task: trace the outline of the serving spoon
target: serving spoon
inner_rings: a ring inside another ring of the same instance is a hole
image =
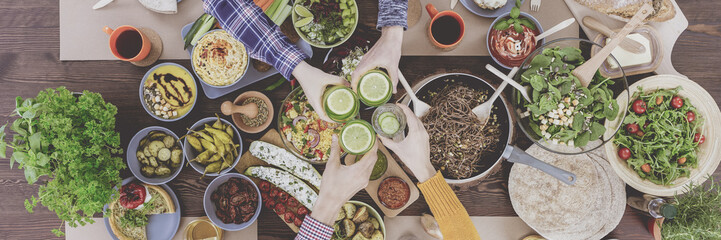
[[[587,61],[573,70],[572,74],[579,79],[579,80],[584,87],[588,87],[592,81],[593,77],[598,69],[608,57],[611,53],[629,33],[641,25],[644,19],[654,11],[650,4],[646,3],[639,10],[627,24],[617,33],[611,37],[611,41],[607,44],[597,53]]]
[[[568,27],[576,21],[575,18],[570,18],[568,19],[563,21],[554,26],[547,30],[536,36],[536,41],[540,41],[540,40],[549,36],[555,33]]]
[[[508,81],[503,81],[488,100],[472,109],[472,111],[483,124],[487,122],[490,116],[493,105],[495,101],[500,95],[505,87],[508,85]],[[518,67],[513,67],[508,75],[509,78],[511,78],[516,74],[519,69]]]
[[[399,69],[398,74],[398,76],[399,80],[406,91],[409,97],[410,97],[413,104],[413,110],[415,114],[419,118],[423,116],[430,110],[431,106],[417,98],[417,97],[404,76]]]
[[[507,76],[491,65],[487,63],[486,68],[488,70],[495,75],[503,80],[504,82],[509,84],[518,90],[522,95],[526,101],[531,102],[531,101],[528,95],[528,90],[524,87],[522,86],[514,80]]]
[[[590,16],[585,16],[582,21],[585,26],[591,29],[599,32],[607,37],[612,37],[616,32],[596,19]],[[625,37],[618,46],[632,53],[639,54],[643,53],[647,50],[642,44],[637,41],[627,37]]]

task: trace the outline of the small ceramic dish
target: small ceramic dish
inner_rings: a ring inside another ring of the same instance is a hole
[[[195,153],[195,150],[188,143],[187,138],[184,138],[183,145],[183,152],[191,167],[199,173],[203,174],[205,171],[205,166],[199,163],[190,160],[197,158],[195,157],[200,153]],[[242,153],[243,145],[242,139],[237,129],[228,121],[226,119],[220,118],[221,122],[228,125],[233,128],[234,132],[233,140],[234,144],[239,144],[238,151],[240,153]],[[219,118],[215,117],[209,117],[200,120],[193,125],[190,129],[195,131],[203,127],[205,123],[211,125]],[[223,170],[218,173],[208,173],[204,176],[217,176],[222,175],[231,171],[238,163],[240,159],[241,154],[237,154],[239,155],[234,159],[233,164],[229,167]],[[190,134],[190,131],[185,134]]]
[[[505,6],[492,10],[482,8],[476,4],[474,0],[460,0],[461,4],[467,9],[471,12],[479,16],[483,17],[492,18],[497,17],[505,13],[510,12],[515,5],[515,0],[508,0]],[[525,0],[521,0],[522,3]]]
[[[491,32],[498,21],[502,20],[510,16],[510,12],[508,12],[498,16],[491,24],[487,32],[487,35],[485,39],[485,43],[487,50],[491,56],[494,61],[501,66],[507,69],[511,69],[512,67],[505,64],[498,60],[491,50],[490,40]],[[531,20],[537,28],[539,34],[543,33],[543,28],[538,20],[531,15],[521,11],[520,16]],[[535,49],[545,44],[545,39],[540,39],[542,40],[536,42]]]
[[[168,177],[158,178],[147,177],[142,174],[141,165],[136,155],[139,146],[141,141],[148,136],[151,131],[160,131],[166,133],[174,138],[179,141],[178,137],[175,133],[168,129],[163,127],[156,126],[152,126],[143,129],[138,132],[131,140],[126,151],[126,160],[129,168],[134,176],[139,180],[145,183],[153,185],[161,185],[171,181],[180,173],[184,165],[181,160],[181,163]],[[181,149],[183,146],[181,143]]]
[[[202,79],[197,73],[194,62],[194,53],[196,49],[201,44],[196,44],[192,49],[190,56],[191,66],[200,83],[205,90],[206,87],[218,89],[224,89],[233,86],[241,80],[247,74],[249,66],[251,63],[247,47],[241,41],[240,44],[244,46],[246,51],[245,58],[246,62],[243,74],[230,84],[222,86],[217,86],[209,84]],[[227,32],[222,29],[217,29],[209,31],[202,36],[199,41],[200,42],[203,38],[209,34],[222,31],[223,32]]]
[[[237,173],[228,173],[214,179],[208,186],[205,191],[203,198],[203,205],[205,213],[213,224],[227,231],[240,231],[250,226],[256,221],[260,214],[262,206],[262,199],[260,191],[256,184],[251,179],[244,175]],[[248,221],[240,224],[228,223],[223,223],[218,217],[216,213],[216,207],[211,198],[212,193],[222,184],[231,179],[232,178],[241,178],[243,183],[250,183],[257,192],[258,204],[253,217]]]
[[[663,46],[659,38],[659,34],[651,25],[644,25],[631,32],[630,34],[637,33],[644,37],[649,43],[648,51],[650,51],[651,58],[651,62],[644,64],[624,66],[622,71],[620,67],[613,67],[611,64],[612,60],[605,61],[603,65],[599,68],[599,72],[605,77],[610,78],[620,78],[623,74],[629,76],[653,72],[659,67],[664,54],[663,50]],[[608,38],[599,33],[594,40],[594,42],[604,47]],[[601,50],[601,47],[593,47],[591,57]],[[622,51],[626,51],[620,48],[619,48],[614,50],[614,54],[617,50]]]
[[[142,79],[140,83],[139,92],[139,96],[141,104],[147,113],[154,118],[161,121],[166,122],[173,122],[181,119],[188,115],[193,109],[197,101],[197,97],[198,93],[196,84],[195,79],[189,70],[181,65],[174,63],[166,62],[168,63],[164,63],[158,64],[146,72]],[[191,79],[188,79],[188,83],[193,85],[192,91],[193,97],[192,104],[185,114],[172,118],[163,118],[155,114],[149,107],[144,98],[145,94],[144,92],[145,88],[145,84],[148,78],[150,78],[152,73],[156,71],[159,68],[164,66],[172,66],[180,68],[186,72]]]
[[[235,124],[237,128],[244,132],[253,134],[260,132],[264,130],[269,126],[273,119],[274,115],[274,110],[273,105],[269,98],[264,94],[260,92],[256,91],[249,91],[241,94],[234,100],[233,104],[238,105],[242,105],[245,100],[252,97],[258,98],[264,101],[267,107],[267,118],[264,123],[259,126],[255,127],[251,127],[245,124],[241,118],[241,114],[237,113],[232,114],[232,119]]]

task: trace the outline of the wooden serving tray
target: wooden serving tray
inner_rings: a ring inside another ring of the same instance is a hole
[[[250,151],[246,151],[241,157],[238,163],[235,168],[239,173],[244,174],[246,169],[252,166],[273,166],[257,158],[250,153]],[[274,129],[270,129],[266,134],[259,139],[259,141],[263,141],[284,148],[284,145],[282,141],[281,137],[278,132]],[[299,231],[299,228],[292,223],[286,223],[283,217],[275,213],[273,209],[269,209],[283,221],[292,230],[296,233]],[[259,184],[261,180],[253,177],[249,177],[257,184]]]
[[[377,205],[386,217],[395,217],[419,198],[420,194],[417,187],[385,147],[379,143],[378,148],[386,157],[388,165],[385,173],[379,178],[369,182],[365,189],[371,198],[375,201]],[[377,194],[380,183],[388,177],[398,177],[404,180],[408,185],[410,189],[410,194],[409,201],[403,207],[396,209],[390,209],[384,206],[380,201]],[[346,164],[351,164],[355,162],[356,156],[354,155],[347,155],[345,159]]]

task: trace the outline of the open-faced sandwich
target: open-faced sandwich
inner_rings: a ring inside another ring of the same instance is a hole
[[[109,224],[113,233],[121,240],[128,239],[139,239],[143,240],[147,239],[146,230],[146,226],[148,223],[148,215],[175,213],[175,205],[172,198],[169,195],[162,187],[134,182],[125,185],[120,188],[120,197],[109,205],[108,209],[109,217]]]
[[[648,16],[645,21],[656,22],[663,22],[672,19],[676,13],[673,3],[669,0],[576,0],[577,2],[586,6],[592,9],[608,15],[615,18],[628,21],[644,4],[648,3],[652,5],[655,12]]]

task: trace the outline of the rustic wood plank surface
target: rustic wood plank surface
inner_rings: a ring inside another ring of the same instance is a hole
[[[101,93],[105,99],[119,107],[117,127],[125,147],[136,131],[151,125],[162,125],[179,133],[199,119],[219,112],[219,106],[224,101],[234,99],[239,93],[249,90],[260,90],[279,79],[279,74],[215,100],[210,100],[204,97],[199,98],[195,110],[183,120],[167,124],[155,120],[145,113],[137,95],[137,90],[141,77],[150,68],[141,68],[118,61],[59,62],[59,31],[58,2],[45,0],[0,0],[0,123],[9,122],[15,96],[32,97],[45,88],[63,86],[73,90],[88,90]],[[717,9],[721,8],[721,1],[686,0],[677,2],[688,18],[691,26],[679,39],[673,53],[675,68],[697,82],[711,93],[717,101],[721,101],[721,86],[718,82],[721,71],[717,63],[721,61],[721,32],[721,16],[717,14]],[[37,185],[28,185],[21,170],[10,169],[8,159],[1,159],[0,167],[0,239],[56,239],[50,230],[61,225],[55,214],[42,207],[31,214],[26,212],[22,201],[37,192]],[[507,192],[507,181],[510,165],[505,163],[501,172],[487,179],[477,186],[457,193],[470,214],[477,216],[515,216]],[[400,65],[409,80],[416,81],[433,74],[447,72],[464,72],[483,77],[495,85],[501,83],[480,67],[492,61],[490,57],[403,57]],[[211,178],[201,179],[201,175],[187,168],[170,185],[179,196],[184,216],[203,216],[202,195]],[[623,239],[651,239],[643,223],[648,219],[636,211],[628,208],[619,226],[607,237]],[[291,239],[294,234],[270,211],[264,209],[259,220],[259,239]],[[376,22],[377,2],[370,0],[358,1],[362,13],[361,24],[374,28]],[[430,210],[422,197],[400,215],[417,215]],[[286,84],[280,88],[268,94],[277,107],[290,90]],[[319,66],[326,51],[317,50],[311,64]],[[373,204],[366,192],[360,192],[355,199]],[[518,144],[527,147],[530,143],[517,133]],[[260,134],[252,135],[244,134],[244,141],[260,138]],[[189,68],[189,61],[175,61]],[[122,173],[123,178],[132,175],[127,170]],[[632,82],[645,76],[632,77]],[[721,169],[714,174],[721,178]],[[629,188],[629,193],[635,192]]]

